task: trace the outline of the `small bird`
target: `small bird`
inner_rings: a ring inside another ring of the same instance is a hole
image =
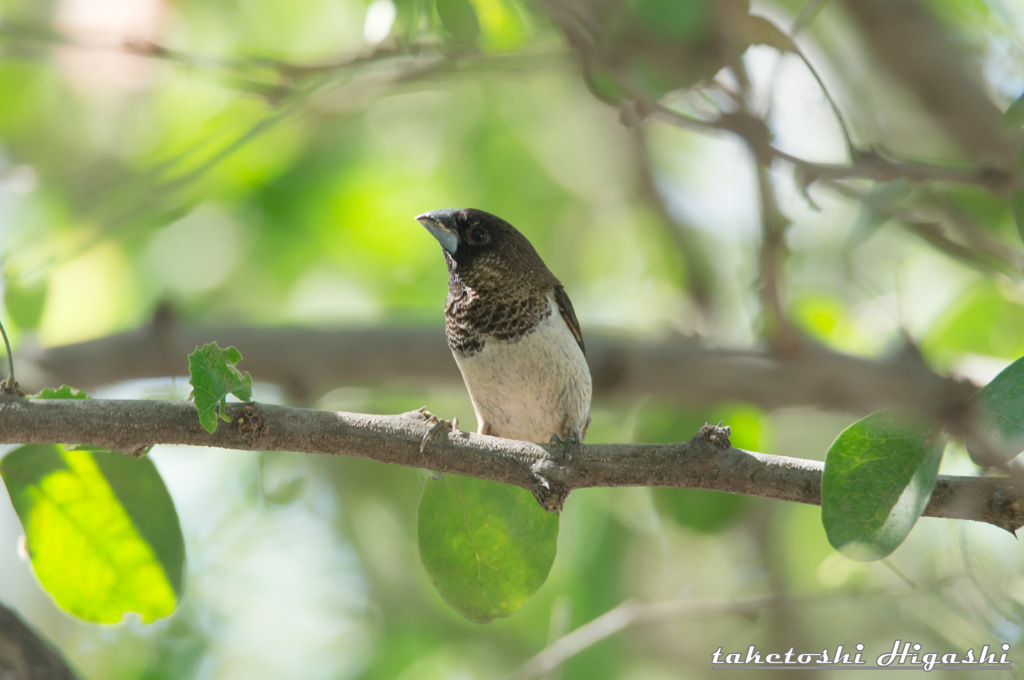
[[[447,340],[474,404],[479,433],[544,444],[556,438],[581,442],[589,427],[592,383],[579,324],[573,308],[559,280],[552,274],[528,240],[508,222],[477,209],[441,209],[422,214],[415,218],[441,243],[449,274],[449,287],[445,310]]]

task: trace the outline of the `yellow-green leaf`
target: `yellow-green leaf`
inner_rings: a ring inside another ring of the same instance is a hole
[[[21,446],[0,460],[0,473],[25,532],[28,553],[39,581],[61,608],[84,620],[100,623],[117,623],[129,612],[137,612],[144,622],[150,622],[173,613],[181,594],[184,562],[184,544],[175,508],[166,488],[152,461],[110,452],[67,450],[57,444]]]

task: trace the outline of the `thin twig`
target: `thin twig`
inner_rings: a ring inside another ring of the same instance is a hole
[[[774,596],[736,602],[697,602],[688,599],[670,600],[649,603],[626,601],[554,641],[508,676],[505,680],[527,680],[555,670],[571,658],[602,641],[632,628],[656,625],[681,620],[705,620],[710,616],[744,616],[788,604],[810,604],[848,598],[887,597],[915,593],[918,589],[902,590],[887,588],[853,594],[843,591],[790,596]],[[953,578],[929,587],[929,591],[946,587]]]
[[[738,136],[761,157],[765,156],[790,163],[798,169],[807,185],[819,180],[842,180],[865,179],[883,182],[901,179],[913,183],[931,183],[938,182],[983,188],[996,195],[1004,195],[1014,190],[1024,189],[1024,174],[990,166],[956,166],[891,159],[876,152],[859,151],[849,164],[834,164],[809,161],[793,155],[765,142],[765,136],[759,132],[764,124],[760,120],[744,125],[738,124],[739,118],[750,117],[745,114],[732,114],[711,120],[700,119],[678,111],[660,103],[655,103],[651,108],[646,117],[685,129],[702,132],[729,132]]]
[[[17,380],[15,379],[13,355],[7,334],[2,322],[0,322],[0,334],[2,337],[8,362],[9,372],[7,379],[0,384],[0,388],[7,394],[17,394],[19,390]]]

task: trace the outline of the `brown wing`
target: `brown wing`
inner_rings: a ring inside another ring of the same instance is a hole
[[[558,305],[561,315],[569,327],[577,342],[581,350],[585,355],[585,350],[584,343],[578,320],[576,316],[572,305],[564,289],[561,285],[554,286],[554,298]]]

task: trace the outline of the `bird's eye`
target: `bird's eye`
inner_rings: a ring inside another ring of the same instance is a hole
[[[482,245],[487,243],[490,241],[491,237],[490,233],[483,227],[474,227],[469,231],[468,236],[470,242],[475,245]]]

